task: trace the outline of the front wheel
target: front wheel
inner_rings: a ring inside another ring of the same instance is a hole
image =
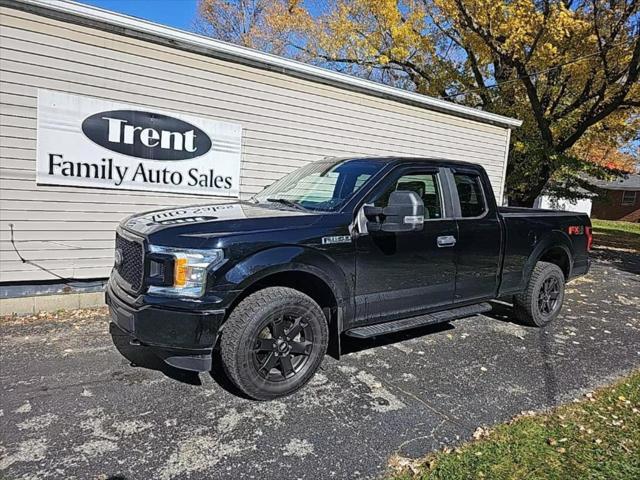
[[[240,302],[232,312],[224,326],[220,345],[222,361],[227,374],[237,387],[247,395],[258,400],[268,400],[292,394],[306,384],[312,377],[323,359],[328,343],[328,328],[326,319],[317,303],[306,295],[294,289],[283,287],[269,287],[251,294]]]
[[[549,323],[558,316],[564,299],[565,281],[564,273],[557,265],[542,261],[537,263],[532,273],[525,291],[515,296],[514,305],[517,317],[524,323],[534,326],[543,327]]]

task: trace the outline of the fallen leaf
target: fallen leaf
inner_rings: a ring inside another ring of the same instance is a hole
[[[472,437],[476,440],[477,440],[488,437],[490,432],[488,428],[479,427],[473,432]]]

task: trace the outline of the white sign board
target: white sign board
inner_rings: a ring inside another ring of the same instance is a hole
[[[38,90],[37,160],[37,183],[42,184],[117,189],[156,191],[234,197],[239,195],[242,129],[240,125],[175,113],[46,90]]]

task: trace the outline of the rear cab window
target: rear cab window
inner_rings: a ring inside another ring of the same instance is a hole
[[[487,202],[483,191],[481,179],[478,174],[468,173],[455,173],[453,174],[458,196],[462,218],[473,218],[483,216],[487,211]]]

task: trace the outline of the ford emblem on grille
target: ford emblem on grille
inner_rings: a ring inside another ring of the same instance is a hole
[[[123,259],[123,255],[121,250],[120,249],[116,249],[114,253],[114,264],[116,268],[119,267],[122,263]]]

